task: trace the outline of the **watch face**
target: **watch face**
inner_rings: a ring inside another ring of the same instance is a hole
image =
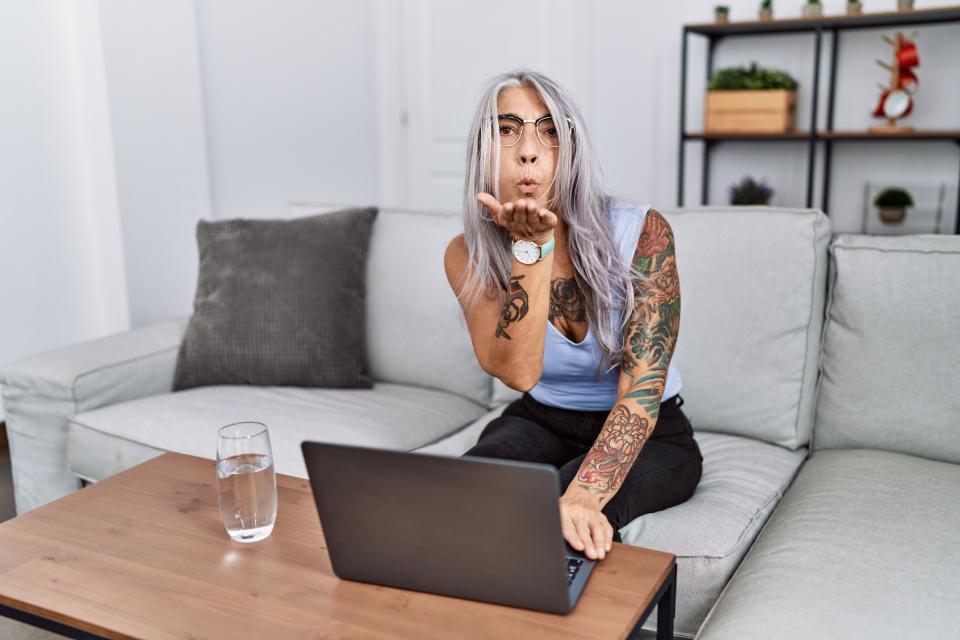
[[[513,245],[513,253],[517,260],[524,264],[533,264],[540,258],[540,247],[535,243],[528,240],[518,240]]]

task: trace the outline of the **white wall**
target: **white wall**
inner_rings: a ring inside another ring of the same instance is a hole
[[[206,0],[197,3],[197,24],[208,137],[213,214],[219,218],[284,216],[289,199],[317,193],[334,201],[376,202],[379,195],[376,54],[373,1],[334,2],[249,0],[239,3],[232,0]]]
[[[124,285],[117,277],[117,222],[109,202],[102,199],[103,175],[91,169],[91,160],[103,154],[102,111],[87,89],[98,82],[90,73],[97,50],[78,51],[86,36],[79,27],[89,24],[89,16],[72,10],[65,2],[53,0],[0,3],[0,182],[0,275],[4,303],[0,319],[0,364],[27,355],[125,328],[128,324]]]

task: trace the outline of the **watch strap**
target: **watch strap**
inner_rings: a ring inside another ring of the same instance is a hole
[[[554,237],[551,237],[548,241],[541,245],[539,245],[540,249],[540,260],[544,259],[547,256],[553,251],[555,243]]]

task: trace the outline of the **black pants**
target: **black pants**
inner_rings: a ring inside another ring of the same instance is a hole
[[[463,455],[506,459],[551,464],[559,470],[561,495],[573,479],[609,415],[609,411],[586,411],[558,408],[540,403],[525,392],[522,397],[509,404],[501,415],[490,422],[483,430],[476,445]],[[614,528],[614,540],[620,542],[619,529],[640,515],[661,510],[684,502],[692,495],[702,474],[702,455],[694,438],[692,425],[681,409],[683,398],[677,395],[661,403],[658,418],[651,436],[643,447],[620,488],[602,510]]]

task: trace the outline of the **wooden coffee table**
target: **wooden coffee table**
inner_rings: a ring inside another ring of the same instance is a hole
[[[230,541],[219,517],[215,461],[169,452],[0,525],[0,614],[74,638],[200,639],[251,638],[270,640],[329,637],[372,638],[626,638],[634,635],[658,602],[658,638],[672,638],[675,597],[676,568],[675,555],[617,543],[596,567],[574,611],[566,616],[342,580],[333,573],[308,480],[278,474],[278,519],[271,538],[247,545]]]

